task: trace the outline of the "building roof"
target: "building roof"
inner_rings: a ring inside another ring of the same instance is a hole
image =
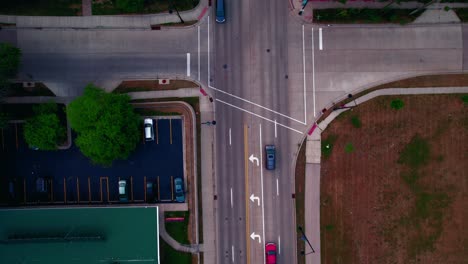
[[[45,263],[50,264],[61,263],[101,263],[117,263],[136,262],[140,264],[153,263],[159,264],[159,236],[158,207],[89,207],[83,208],[71,207],[65,208],[6,209],[0,209],[0,257],[3,263]]]

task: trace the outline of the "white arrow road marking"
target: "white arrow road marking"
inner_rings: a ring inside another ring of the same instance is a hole
[[[253,203],[256,199],[258,203],[258,206],[260,206],[260,198],[255,196],[253,195],[255,194],[251,194],[250,199]]]
[[[249,158],[249,159],[253,164],[254,162],[255,160],[257,164],[258,167],[259,165],[259,159],[252,154],[251,155]]]
[[[252,240],[255,240],[257,237],[259,241],[259,243],[261,243],[261,239],[260,235],[255,234],[255,232],[252,232],[252,234],[250,236]]]

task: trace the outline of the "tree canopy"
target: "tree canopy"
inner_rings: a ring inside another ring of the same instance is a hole
[[[33,109],[35,116],[27,120],[25,126],[24,135],[26,143],[31,147],[36,147],[42,150],[53,150],[57,149],[57,145],[63,142],[66,137],[66,130],[64,126],[60,124],[59,118],[57,114],[58,110],[58,105],[53,102],[42,104],[33,107]]]
[[[21,53],[20,49],[17,48],[7,43],[0,43],[0,78],[11,78],[15,77],[19,68],[20,63]]]
[[[138,115],[134,112],[133,107],[129,104],[130,97],[126,95],[107,93],[103,90],[91,84],[85,88],[83,96],[78,97],[67,106],[67,114],[70,125],[78,135],[75,141],[81,152],[95,163],[107,166],[111,165],[114,160],[119,159],[126,159],[135,148],[140,138],[139,127],[141,121]]]

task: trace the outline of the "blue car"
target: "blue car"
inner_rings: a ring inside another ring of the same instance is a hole
[[[266,160],[266,169],[269,170],[274,170],[276,166],[276,149],[274,145],[267,145],[265,146]]]
[[[184,187],[183,182],[181,178],[176,178],[174,179],[175,193],[175,200],[180,203],[186,202],[185,201]]]
[[[216,22],[219,23],[225,23],[226,19],[225,17],[224,0],[217,0],[216,13]]]

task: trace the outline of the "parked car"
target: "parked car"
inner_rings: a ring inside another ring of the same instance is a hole
[[[36,196],[37,200],[43,202],[47,202],[51,201],[51,195],[52,189],[51,191],[52,179],[49,177],[37,177],[35,183],[36,187],[35,192],[36,190]]]
[[[150,118],[146,118],[145,120],[144,118],[144,122],[145,140],[148,141],[153,141],[154,139],[153,121],[154,120]]]
[[[266,169],[269,170],[273,170],[275,169],[276,157],[276,150],[274,145],[267,145],[265,146],[266,158]]]
[[[118,182],[119,188],[119,200],[122,202],[127,202],[128,200],[129,186],[127,180],[121,180]]]
[[[152,181],[147,181],[146,186],[146,200],[149,204],[150,203],[154,202],[155,199],[154,194],[154,185]]]
[[[174,179],[175,193],[175,197],[176,201],[181,203],[186,201],[185,200],[184,187],[183,182],[181,178],[176,178]]]
[[[276,264],[276,262],[277,248],[275,243],[268,243],[265,245],[266,263],[267,264]]]

